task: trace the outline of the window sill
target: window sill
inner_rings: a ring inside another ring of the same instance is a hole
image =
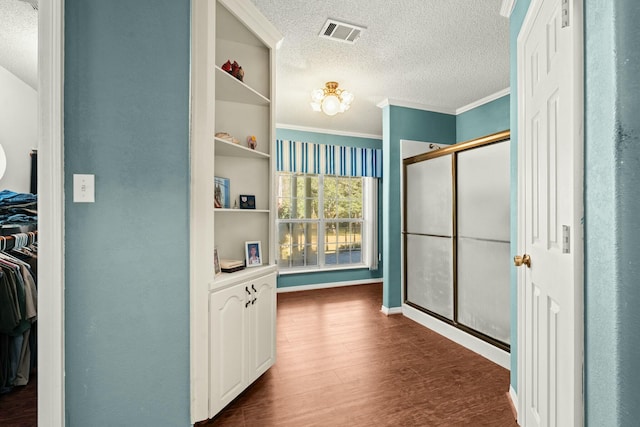
[[[279,269],[279,275],[305,274],[312,273],[322,273],[332,271],[356,270],[369,269],[369,266],[365,264],[354,264],[346,266],[324,267],[304,267],[283,269]]]

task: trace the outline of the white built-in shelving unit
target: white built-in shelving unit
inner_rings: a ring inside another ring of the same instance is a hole
[[[272,154],[275,146],[275,51],[282,39],[281,35],[260,13],[251,2],[244,0],[192,0],[191,161],[191,422],[213,417],[275,362],[276,269],[273,244],[274,210],[273,197],[275,167]],[[231,273],[214,274],[214,252],[216,248],[220,259],[245,260],[245,241],[260,241],[262,265]],[[229,179],[230,208],[214,208],[214,177]],[[227,60],[239,62],[245,73],[243,82],[220,68]],[[255,195],[256,209],[233,209],[240,195]],[[219,132],[228,133],[239,140],[239,145],[214,136]],[[258,144],[255,149],[248,148],[246,141],[249,135],[256,136]]]

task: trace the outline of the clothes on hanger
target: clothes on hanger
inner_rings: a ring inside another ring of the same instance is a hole
[[[0,252],[0,393],[8,392],[15,386],[22,386],[28,383],[32,365],[34,367],[35,343],[34,324],[37,318],[37,288],[35,276],[29,263],[24,259],[34,259],[37,255],[37,245],[23,246],[25,240],[20,237],[14,240],[17,244],[15,250]]]

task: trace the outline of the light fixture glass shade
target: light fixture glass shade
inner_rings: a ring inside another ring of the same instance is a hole
[[[312,100],[317,103],[321,103],[325,95],[325,93],[323,89],[317,89],[313,91],[312,92]]]
[[[353,94],[347,91],[342,91],[341,96],[342,100],[342,104],[343,103],[347,105],[350,105],[354,98]]]
[[[338,82],[327,82],[324,89],[317,89],[312,91],[311,95],[312,101],[310,104],[314,111],[321,111],[330,116],[333,116],[340,112],[344,112],[350,108],[350,105],[354,98],[353,94],[338,88]]]
[[[341,103],[339,99],[336,95],[327,95],[322,102],[322,110],[326,115],[332,116],[338,113],[338,112],[342,112]]]

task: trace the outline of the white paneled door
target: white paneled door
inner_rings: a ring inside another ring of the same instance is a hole
[[[583,347],[582,316],[582,172],[582,74],[581,3],[576,0],[533,0],[518,40],[519,96],[519,221],[518,258],[519,330],[518,399],[520,403],[519,419],[521,426],[582,426],[582,351]]]

